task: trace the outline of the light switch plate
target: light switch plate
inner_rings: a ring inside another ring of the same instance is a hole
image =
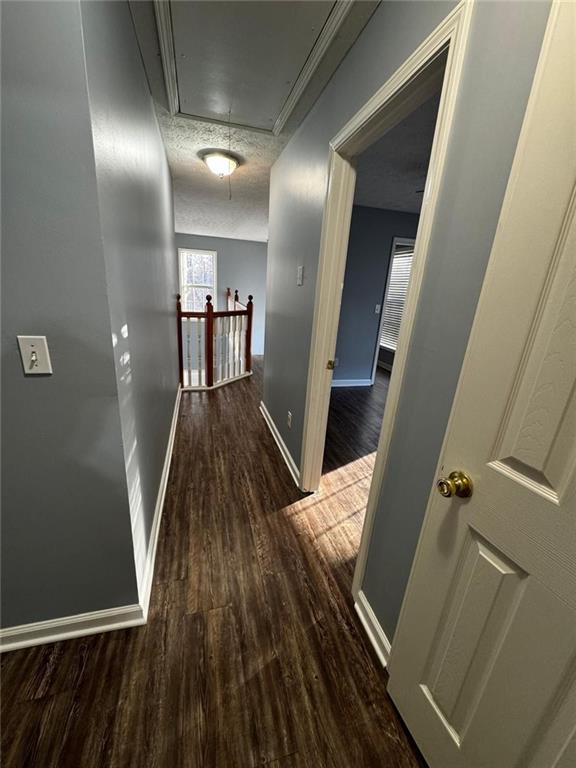
[[[46,336],[25,336],[19,335],[17,337],[24,371],[25,375],[48,375],[53,373],[47,342]]]

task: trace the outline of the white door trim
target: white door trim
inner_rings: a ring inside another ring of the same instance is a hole
[[[351,160],[433,94],[441,86],[442,92],[417,236],[411,277],[394,366],[389,388],[352,590],[357,598],[362,582],[376,506],[385,471],[415,318],[435,213],[462,74],[474,0],[462,0],[436,29],[333,139],[330,143],[329,179],[322,230],[304,422],[300,484],[302,490],[315,491],[320,483],[331,387],[332,373],[326,367],[328,359],[334,358],[355,182],[355,171]],[[445,66],[441,55],[447,51]]]
[[[563,766],[574,765],[576,694],[574,651],[576,644],[576,580],[574,552],[576,478],[571,423],[574,402],[573,279],[576,251],[576,95],[573,56],[576,31],[576,4],[553,0],[461,371],[439,458],[436,477],[458,467],[471,475],[475,484],[472,500],[448,500],[431,491],[394,638],[388,691],[430,766]]]

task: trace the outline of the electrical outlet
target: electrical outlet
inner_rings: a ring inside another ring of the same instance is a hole
[[[287,424],[288,428],[291,428],[292,422],[292,413],[293,412],[289,411],[287,413]]]
[[[379,304],[378,303],[375,307],[375,314],[380,314],[381,309],[381,305]]]
[[[303,285],[304,277],[304,269],[303,265],[299,265],[297,269],[297,286],[301,286]]]

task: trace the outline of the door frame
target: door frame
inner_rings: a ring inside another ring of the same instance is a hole
[[[411,245],[415,247],[415,238],[397,237],[393,237],[389,255],[389,262],[387,272],[386,280],[383,293],[383,297],[380,306],[380,318],[378,328],[378,332],[376,340],[376,346],[372,371],[372,385],[375,381],[376,371],[379,363],[380,341],[384,319],[384,309],[388,293],[394,252],[397,244],[404,245]]]
[[[358,596],[363,578],[376,507],[387,465],[388,457],[424,273],[429,245],[461,80],[475,0],[462,0],[392,76],[366,103],[329,143],[329,173],[322,228],[304,419],[300,487],[306,491],[316,491],[320,483],[333,373],[327,367],[327,361],[334,358],[346,261],[356,175],[353,159],[441,88],[441,97],[416,240],[412,271],[387,399],[352,588],[354,598]]]

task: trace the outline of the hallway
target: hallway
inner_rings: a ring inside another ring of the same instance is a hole
[[[158,551],[149,620],[147,626],[16,651],[2,658],[3,764],[6,768],[78,768],[157,767],[248,768],[252,766],[335,768],[407,768],[424,765],[386,694],[386,676],[365,637],[353,608],[350,587],[372,467],[374,429],[362,411],[362,395],[376,411],[386,395],[387,377],[381,374],[371,393],[335,390],[322,490],[306,498],[296,489],[259,412],[262,366],[259,358],[252,378],[209,393],[184,393]],[[356,456],[341,453],[350,446],[354,423],[364,441]]]

